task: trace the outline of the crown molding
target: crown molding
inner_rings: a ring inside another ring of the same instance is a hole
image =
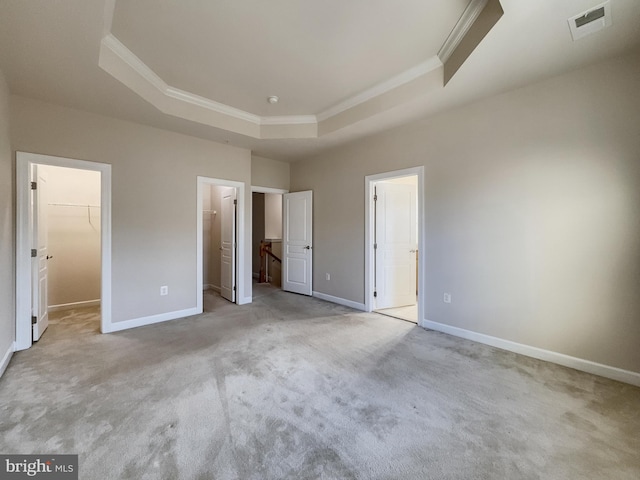
[[[165,113],[172,114],[173,109],[168,109],[165,100],[176,101],[184,107],[190,105],[221,115],[223,119],[205,120],[203,123],[260,138],[287,138],[292,132],[291,127],[313,126],[317,128],[310,130],[294,130],[304,138],[313,138],[318,136],[318,126],[320,122],[351,109],[379,96],[394,90],[441,67],[443,63],[435,56],[420,64],[330,108],[319,115],[260,116],[180,89],[169,85],[111,33],[102,38],[99,64],[103,69],[132,89],[140,94],[142,89],[144,98]],[[247,133],[247,129],[243,127],[224,125],[224,118],[237,120],[258,128],[254,133]],[[143,82],[133,88],[125,72],[135,73]],[[107,62],[105,50],[111,54],[111,60]],[[274,127],[268,133],[261,127]],[[278,127],[282,128],[282,137],[280,137]],[[185,119],[190,117],[181,114]]]
[[[102,46],[109,50],[150,84],[162,93],[166,93],[169,86],[138,57],[115,37],[113,34],[107,34],[101,41]]]
[[[260,126],[262,123],[261,117],[231,106],[217,102],[212,100],[174,87],[168,86],[163,93],[169,97],[188,103],[238,119],[246,121]]]
[[[437,55],[443,64],[448,60],[481,13],[487,4],[489,0],[472,0],[465,10],[442,46]]]
[[[317,115],[318,121],[323,121],[395,89],[431,72],[443,66],[441,61],[436,55],[419,64],[401,73],[333,106]]]
[[[126,46],[111,33],[116,0],[105,0],[104,35],[102,39],[98,64],[104,70],[164,113],[256,138],[314,138],[349,125],[380,112],[380,108],[366,108],[366,104],[385,94],[393,94],[394,100],[387,99],[385,109],[395,103],[407,101],[407,95],[418,95],[421,87],[416,84],[407,91],[410,83],[428,76],[443,66],[482,12],[489,0],[472,0],[451,32],[438,54],[403,72],[338,103],[315,115],[260,116],[169,85]],[[428,88],[436,88],[432,83]]]
[[[296,116],[293,115],[289,116],[272,116],[260,117],[260,125],[296,125],[317,124],[318,122],[316,115],[298,115]]]

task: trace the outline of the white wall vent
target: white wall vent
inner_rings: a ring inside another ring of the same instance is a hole
[[[608,1],[573,17],[568,20],[570,30],[574,41],[596,32],[611,25],[612,21],[610,1]]]

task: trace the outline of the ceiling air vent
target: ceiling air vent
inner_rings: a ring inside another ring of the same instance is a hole
[[[611,12],[610,1],[606,2],[578,15],[571,17],[568,21],[572,36],[574,41],[588,35],[596,32],[610,25],[611,25]]]

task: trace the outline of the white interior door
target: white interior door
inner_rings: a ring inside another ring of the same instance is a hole
[[[48,325],[48,261],[50,257],[48,253],[48,214],[47,177],[45,170],[33,164],[32,180],[37,188],[32,189],[32,248],[35,252],[35,257],[32,253],[32,317],[33,341],[39,340]]]
[[[377,309],[390,308],[416,304],[416,274],[417,264],[416,260],[417,242],[417,189],[415,185],[410,185],[390,183],[377,183],[375,189],[376,200],[375,205],[376,210],[375,221],[375,244],[376,291],[375,304]]]
[[[236,271],[235,267],[236,263],[236,189],[231,187],[222,189],[221,210],[221,294],[223,298],[235,303],[236,299]]]
[[[312,191],[283,194],[283,247],[282,270],[282,286],[283,290],[306,295],[312,295]]]

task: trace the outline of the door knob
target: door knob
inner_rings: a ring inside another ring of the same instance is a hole
[[[47,261],[48,259],[52,259],[53,257],[53,255],[49,256],[48,254],[46,257]]]
[[[307,250],[311,249],[311,246],[308,245],[303,248],[305,249],[309,249]]]

